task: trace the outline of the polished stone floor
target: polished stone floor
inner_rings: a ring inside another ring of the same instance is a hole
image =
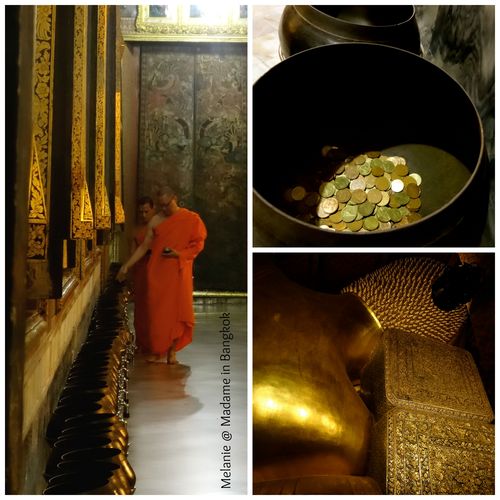
[[[128,423],[130,442],[129,460],[137,475],[136,494],[247,494],[247,363],[246,304],[241,299],[195,305],[196,323],[193,343],[178,353],[179,365],[148,364],[140,354],[136,357],[129,384],[130,416]],[[224,327],[232,332],[234,339],[224,342],[222,331]],[[226,402],[226,412],[220,402]],[[225,362],[220,360],[221,355],[226,356]]]

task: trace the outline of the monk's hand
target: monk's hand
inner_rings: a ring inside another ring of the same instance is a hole
[[[124,281],[126,278],[126,277],[128,270],[127,266],[124,264],[120,269],[118,273],[116,278],[120,283]]]

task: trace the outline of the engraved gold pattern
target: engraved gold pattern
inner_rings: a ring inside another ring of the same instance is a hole
[[[48,231],[49,215],[47,209],[49,199],[51,149],[52,107],[54,44],[55,6],[36,6],[35,56],[33,68],[33,93],[32,102],[33,124],[32,157],[30,173],[29,196],[29,225],[28,248],[27,253],[28,259],[43,260],[47,259]]]
[[[28,243],[28,258],[37,260],[45,258],[47,245],[46,226],[45,224],[30,224],[29,230]]]
[[[191,18],[188,11],[189,5],[170,5],[169,15],[162,17],[150,16],[150,7],[145,5],[139,5],[136,23],[136,33],[126,33],[125,40],[133,40],[131,39],[150,41],[154,40],[163,41],[230,42],[247,42],[247,19],[239,17],[239,5],[228,6],[224,17],[210,23],[202,18]]]
[[[398,330],[386,330],[375,354],[363,372],[361,385],[363,394],[368,395],[368,405],[373,407],[374,412],[379,416],[395,406],[413,410],[424,411],[470,420],[477,419],[489,422],[493,421],[493,412],[489,403],[478,372],[471,354],[463,349],[427,339]]]
[[[44,192],[36,144],[33,137],[32,146],[32,158],[30,174],[29,205],[29,224],[47,224],[47,215]]]
[[[467,307],[463,305],[449,312],[441,310],[432,302],[431,287],[435,279],[441,275],[445,268],[444,263],[428,258],[416,258],[410,257],[393,262],[369,274],[344,288],[341,292],[351,292],[359,296],[373,311],[379,320],[383,328],[398,328],[422,336],[449,343],[453,341],[465,326],[468,316]]]
[[[87,48],[86,44],[87,38],[88,12],[86,6],[75,6],[74,50],[73,83],[73,115],[72,138],[72,182],[71,205],[71,238],[76,239],[93,239],[93,226],[92,211],[85,178],[86,162],[86,112],[87,98],[86,93],[87,71]]]
[[[121,199],[121,92],[117,91],[115,95],[115,205],[115,224],[121,224],[125,222],[125,215]]]
[[[53,80],[54,45],[54,31],[56,11],[55,6],[36,6],[36,32],[35,55],[33,78],[33,133],[37,147],[41,178],[44,191],[50,179],[48,173],[51,157],[52,98]]]
[[[108,6],[98,6],[97,50],[96,89],[96,166],[95,170],[96,174],[95,182],[96,206],[96,229],[111,229],[111,214],[105,181],[106,163],[105,159],[106,141],[106,68],[107,61],[106,42],[107,25],[108,19],[107,12]]]
[[[93,222],[93,217],[91,201],[86,181],[84,180],[83,186],[81,190],[81,199],[80,203],[81,207],[81,211],[80,220],[84,222],[91,223]]]
[[[494,494],[494,456],[495,442],[493,425],[480,422],[449,418],[428,413],[402,410],[392,410],[375,426],[373,435],[376,436],[371,457],[371,472],[385,488],[387,494]]]

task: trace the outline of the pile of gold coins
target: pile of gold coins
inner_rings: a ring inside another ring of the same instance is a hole
[[[298,185],[285,191],[285,199],[293,215],[299,219],[329,230],[358,232],[380,230],[385,230],[406,225],[421,219],[419,212],[421,205],[420,197],[422,180],[419,174],[410,172],[405,158],[398,156],[386,156],[377,151],[371,151],[354,157],[349,157],[333,168],[320,183],[316,183],[313,190],[308,191],[304,186]],[[326,157],[337,148],[326,145],[322,150],[322,155]]]

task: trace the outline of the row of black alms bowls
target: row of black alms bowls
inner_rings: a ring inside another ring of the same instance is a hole
[[[133,494],[135,483],[135,474],[127,460],[128,438],[126,423],[128,416],[128,394],[127,389],[128,367],[133,358],[135,340],[128,327],[127,309],[127,294],[115,280],[116,270],[115,265],[93,311],[87,337],[73,363],[58,402],[47,429],[47,439],[52,448],[44,474],[48,484],[43,494]]]

